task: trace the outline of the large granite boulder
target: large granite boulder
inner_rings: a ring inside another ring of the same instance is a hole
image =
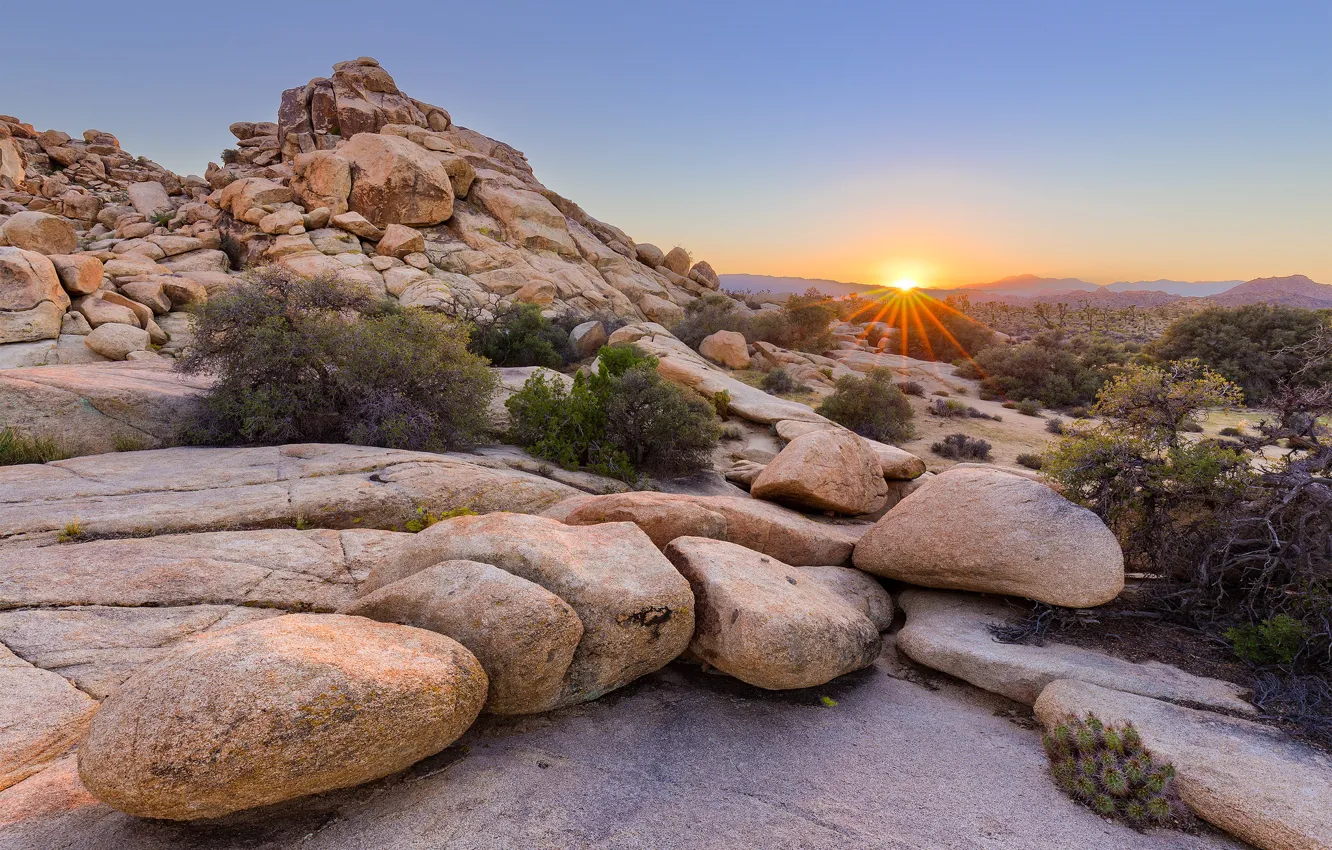
[[[79,751],[79,774],[86,787],[102,801],[135,816],[179,820],[212,818],[301,796],[352,786],[393,773],[447,747],[472,724],[484,702],[488,680],[478,661],[456,641],[434,632],[339,615],[289,615],[240,626],[190,641],[155,664],[141,670],[102,704]]]
[[[486,710],[498,714],[518,714],[545,711],[558,705],[565,676],[585,630],[577,613],[564,600],[537,584],[493,566],[473,561],[451,560],[434,565],[374,591],[341,609],[341,613],[431,630],[452,637],[476,655],[490,679]]]
[[[694,631],[694,602],[689,586],[638,527],[630,523],[611,523],[588,527],[572,527],[544,517],[505,513],[462,517],[442,521],[419,533],[399,554],[374,569],[366,583],[366,591],[375,591],[443,561],[466,560],[483,562],[543,587],[569,604],[583,624],[583,633],[555,705],[566,705],[595,699],[667,664],[685,650]]]
[[[0,791],[41,770],[76,743],[83,734],[97,706],[95,701],[58,674],[33,666],[0,643]]]
[[[857,544],[852,560],[859,569],[921,586],[1015,595],[1066,607],[1091,607],[1114,600],[1124,585],[1123,554],[1115,537],[1094,513],[1075,505],[1042,484],[997,470],[966,468],[949,470],[929,480],[891,509]]]
[[[666,555],[688,580],[697,604],[695,633],[689,648],[693,657],[753,686],[776,690],[812,687],[872,664],[882,648],[878,629],[865,614],[795,568],[735,544],[704,538],[685,537],[675,540],[666,548]]]
[[[867,514],[879,509],[887,498],[887,488],[878,457],[863,438],[845,429],[814,430],[789,442],[755,479],[750,489],[754,497],[795,504],[807,508],[851,515]]]
[[[699,354],[713,362],[734,369],[746,369],[750,367],[751,361],[745,338],[742,334],[733,331],[719,330],[703,339],[699,346]]]
[[[41,253],[14,247],[0,247],[0,344],[57,338],[60,332],[61,319],[70,302],[52,262]]]
[[[438,155],[402,137],[375,133],[356,134],[337,154],[349,162],[352,182],[348,207],[381,228],[391,224],[426,226],[440,224],[452,215],[454,196],[449,175]]]
[[[799,568],[802,575],[833,595],[865,614],[880,632],[888,631],[895,615],[892,597],[874,577],[853,568],[838,566],[805,566]]]
[[[0,235],[9,246],[45,255],[64,255],[73,253],[77,248],[78,238],[71,224],[63,218],[43,212],[25,211],[9,217],[0,227]]]

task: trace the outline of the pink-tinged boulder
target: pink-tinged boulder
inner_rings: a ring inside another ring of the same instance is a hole
[[[436,154],[401,137],[374,133],[362,133],[355,136],[337,152],[350,164],[352,180],[348,206],[381,228],[393,223],[429,227],[441,223],[452,216],[454,194],[449,174]]]
[[[339,612],[436,631],[458,641],[476,656],[490,678],[486,711],[499,714],[519,714],[545,711],[558,704],[564,678],[584,631],[579,615],[558,596],[528,580],[481,562],[452,560],[437,564],[379,589],[342,608]]]
[[[59,335],[62,316],[71,302],[61,285],[55,268],[51,261],[40,253],[13,247],[0,247],[0,344],[48,339],[54,339]]]
[[[328,208],[332,216],[347,212],[352,182],[350,162],[332,151],[322,150],[299,154],[293,163],[295,172],[291,185],[296,197],[306,209]]]
[[[887,496],[887,489],[878,457],[863,438],[849,431],[838,429],[811,431],[791,441],[761,472],[750,487],[754,497],[799,505],[803,507],[851,515],[869,514],[882,506]]]
[[[751,361],[746,340],[742,334],[732,331],[720,330],[703,339],[699,347],[699,353],[708,360],[733,369],[748,369]]]
[[[0,226],[0,236],[9,246],[46,255],[61,254],[71,254],[77,249],[78,239],[73,227],[62,218],[42,212],[24,211],[12,216]]]
[[[0,644],[0,789],[4,789],[41,770],[71,747],[82,737],[97,706],[96,702],[58,674],[35,667]]]
[[[70,295],[76,297],[96,291],[101,285],[103,277],[103,262],[97,257],[91,254],[70,254],[68,255],[51,255],[49,258],[56,270],[61,283]]]
[[[641,530],[629,523],[612,523],[590,527],[571,527],[543,517],[509,513],[494,513],[478,516],[464,516],[440,522],[421,532],[397,554],[374,568],[364,587],[370,592],[446,560],[470,560],[488,564],[543,587],[566,602],[578,615],[584,630],[555,705],[562,706],[595,699],[665,665],[686,649],[694,629],[694,602],[687,584]]]
[[[677,246],[665,254],[662,263],[667,269],[682,277],[687,275],[691,264],[689,254],[684,248]]]
[[[135,816],[179,820],[209,818],[358,784],[393,773],[447,747],[471,725],[484,703],[488,679],[474,656],[454,640],[434,632],[349,616],[303,614],[275,617],[201,636],[138,672],[102,704],[79,751],[79,775],[88,790],[105,803]]]
[[[713,290],[720,290],[720,282],[719,277],[710,264],[705,261],[699,261],[693,265],[688,274],[688,278],[701,285]]]
[[[414,253],[424,252],[425,248],[424,236],[419,230],[399,224],[388,224],[375,250],[378,255],[401,259],[409,254]]]
[[[839,566],[807,566],[798,568],[805,577],[866,615],[880,632],[888,630],[892,623],[895,610],[891,596],[875,578],[857,569]]]
[[[689,582],[697,604],[695,633],[689,648],[693,657],[753,686],[774,690],[813,687],[872,664],[882,648],[879,631],[869,618],[796,568],[737,545],[705,538],[684,537],[671,542],[664,553]]]
[[[1124,584],[1123,554],[1114,535],[1091,511],[1073,504],[1041,483],[997,470],[966,468],[949,470],[928,480],[895,506],[858,541],[853,558],[855,566],[871,573],[926,587],[1016,595],[1065,607],[1092,607],[1115,599]]]

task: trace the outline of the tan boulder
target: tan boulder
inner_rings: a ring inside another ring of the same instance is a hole
[[[70,254],[77,250],[78,238],[71,224],[60,217],[43,212],[24,211],[11,216],[0,226],[0,234],[9,246],[45,255]]]
[[[140,304],[147,306],[155,315],[163,315],[171,311],[172,303],[165,293],[160,276],[143,280],[121,283],[120,289],[124,296]]]
[[[689,271],[691,263],[688,252],[684,248],[677,246],[665,254],[661,265],[678,275],[682,276],[686,276]]]
[[[816,686],[873,663],[882,646],[878,630],[868,617],[795,568],[743,547],[706,538],[685,537],[674,540],[664,552],[689,583],[697,604],[695,633],[689,648],[695,658],[749,684],[766,689],[790,689]]]
[[[61,283],[71,296],[85,295],[95,291],[100,287],[103,277],[103,263],[99,258],[90,254],[70,254],[68,255],[51,255],[49,258],[56,270]]]
[[[558,293],[554,284],[544,280],[533,280],[522,287],[512,296],[515,300],[527,303],[542,305],[552,304]]]
[[[506,513],[462,517],[439,522],[417,535],[398,555],[375,568],[364,586],[370,592],[444,560],[471,560],[487,563],[541,586],[563,599],[579,616],[585,629],[556,705],[567,705],[597,698],[667,664],[686,648],[694,627],[693,598],[686,583],[640,529],[629,523],[614,523],[584,528],[567,526],[543,517]]]
[[[1070,502],[1039,483],[994,469],[951,469],[930,479],[890,510],[857,544],[853,559],[856,566],[871,573],[927,587],[1010,594],[1068,607],[1090,607],[1112,601],[1124,586],[1123,554],[1115,537],[1093,513]]]
[[[35,667],[0,644],[0,789],[5,789],[42,769],[76,743],[82,736],[98,704],[58,674]]]
[[[332,151],[322,150],[299,154],[293,162],[295,174],[291,182],[291,187],[297,199],[308,209],[327,208],[332,216],[347,212],[352,183],[350,162]]]
[[[1332,757],[1294,741],[1276,728],[1072,680],[1058,680],[1046,686],[1035,703],[1036,718],[1048,729],[1070,716],[1083,716],[1090,711],[1106,723],[1133,723],[1147,748],[1158,758],[1174,764],[1180,797],[1199,817],[1263,850],[1327,850],[1332,847]]]
[[[854,568],[838,566],[808,566],[797,568],[804,577],[863,613],[880,632],[887,631],[893,622],[894,608],[892,597],[874,577]]]
[[[529,249],[554,251],[572,256],[578,255],[577,247],[568,229],[568,224],[564,216],[552,202],[540,194],[502,179],[486,179],[476,181],[470,192],[470,199],[503,224],[511,239]]]
[[[136,327],[141,327],[138,317],[134,310],[129,307],[120,304],[116,304],[106,300],[96,293],[92,295],[85,296],[74,303],[74,309],[84,316],[92,328],[96,328],[104,324],[116,323]]]
[[[334,227],[371,241],[376,241],[383,238],[384,230],[370,221],[358,212],[345,212],[331,217],[330,224]],[[359,244],[356,251],[359,252]]]
[[[699,347],[699,353],[709,360],[732,369],[748,369],[751,361],[746,340],[742,334],[732,331],[720,330],[703,339]]]
[[[584,631],[579,615],[558,596],[532,582],[485,563],[453,560],[437,564],[379,589],[340,609],[341,613],[426,629],[454,638],[476,656],[490,679],[486,710],[498,714],[519,714],[545,711],[558,705],[564,678]]]
[[[218,200],[219,208],[231,212],[236,219],[244,220],[245,216],[258,207],[271,207],[292,201],[295,197],[292,189],[267,179],[258,177],[246,177],[230,183],[223,190]]]
[[[865,439],[866,444],[870,447],[879,459],[883,477],[890,481],[904,481],[916,479],[927,471],[924,461],[903,449],[876,441]],[[774,426],[779,437],[788,442],[813,431],[826,430],[839,427],[829,422],[815,422],[795,420],[778,421]]]
[[[98,293],[98,297],[108,304],[125,307],[134,312],[139,327],[147,329],[149,324],[153,321],[154,313],[152,309],[144,304],[113,291],[106,290]]]
[[[488,679],[474,656],[455,641],[434,632],[339,615],[302,615],[267,619],[199,637],[137,673],[103,703],[79,751],[79,774],[87,789],[104,802],[135,816],[183,820],[208,818],[361,783],[393,773],[445,748],[470,727],[484,703]]]
[[[727,521],[725,515],[687,497],[670,494],[646,492],[578,497],[556,506],[545,514],[571,525],[593,525],[609,522],[631,522],[638,526],[658,548],[663,548],[677,537],[694,536],[727,540]]]
[[[690,268],[687,277],[695,282],[712,290],[719,290],[721,283],[719,277],[710,264],[705,261],[699,261]]]
[[[634,246],[636,258],[645,265],[654,269],[664,264],[665,254],[660,248],[650,243],[636,243]]]
[[[574,349],[583,357],[590,357],[596,354],[607,342],[607,335],[604,324],[600,321],[593,320],[579,324],[570,331],[570,342]]]
[[[437,155],[401,137],[371,133],[354,135],[337,153],[349,162],[352,176],[349,209],[360,213],[381,228],[393,223],[429,227],[441,223],[452,216],[454,194],[450,177]]]
[[[71,302],[61,285],[55,267],[49,259],[38,252],[12,247],[0,247],[0,344],[57,338],[60,332],[61,317]]]
[[[147,276],[157,274],[169,273],[169,269],[160,264],[150,257],[135,253],[126,253],[117,256],[113,259],[104,262],[104,273],[108,276],[113,278]]]
[[[150,217],[157,213],[171,210],[171,205],[169,195],[166,188],[162,183],[155,181],[145,181],[130,184],[126,190],[131,205],[143,216]]]
[[[25,158],[21,148],[15,139],[7,136],[0,136],[0,188],[7,189],[16,189],[25,182]]]
[[[210,273],[225,273],[230,267],[230,260],[226,253],[217,249],[200,249],[169,257],[161,261],[161,265],[166,268],[168,272],[183,273],[205,272]]]
[[[751,494],[755,497],[850,515],[870,513],[882,506],[888,494],[878,458],[863,438],[849,431],[837,429],[810,432],[792,441],[769,463],[751,485]]]
[[[192,278],[184,276],[164,276],[159,279],[163,288],[163,293],[169,300],[173,309],[178,309],[188,306],[208,301],[208,292],[205,286]]]
[[[104,323],[95,328],[87,335],[83,337],[84,343],[89,349],[111,360],[125,360],[131,352],[148,350],[151,342],[149,332],[141,328],[127,324],[117,323]]]
[[[262,217],[257,225],[264,233],[272,235],[286,235],[295,227],[304,227],[304,216],[299,210],[291,208],[281,208]]]
[[[384,230],[384,234],[376,248],[376,253],[381,256],[392,257],[400,259],[412,253],[425,251],[425,243],[423,234],[416,229],[399,224],[389,224]]]

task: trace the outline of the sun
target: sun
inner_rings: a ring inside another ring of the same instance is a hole
[[[910,290],[918,287],[919,285],[917,281],[910,279],[904,278],[894,281],[891,285],[891,287],[904,291]]]

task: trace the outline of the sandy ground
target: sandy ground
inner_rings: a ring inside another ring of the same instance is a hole
[[[951,679],[899,665],[890,648],[874,667],[809,692],[767,693],[677,664],[594,703],[525,719],[483,719],[457,745],[393,778],[217,823],[188,825],[135,820],[98,804],[0,830],[0,848],[7,850],[268,850],[275,847],[332,850],[671,848],[876,848],[880,850],[1195,850],[1244,847],[1218,834],[1140,833],[1100,819],[1062,795],[1049,780],[1038,732],[1021,722],[1021,708]]]

